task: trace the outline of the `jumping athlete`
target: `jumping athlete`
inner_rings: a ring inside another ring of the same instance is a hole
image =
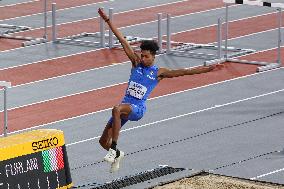
[[[142,42],[140,46],[141,50],[141,54],[139,55],[135,52],[119,30],[114,26],[102,9],[98,9],[99,14],[109,26],[109,27],[120,42],[126,54],[132,63],[132,67],[127,89],[126,90],[125,95],[121,103],[113,107],[112,111],[112,115],[107,124],[99,141],[101,146],[108,151],[107,155],[103,159],[111,164],[111,172],[117,171],[119,168],[119,164],[124,156],[124,153],[116,148],[120,129],[128,120],[133,121],[137,121],[141,119],[146,111],[146,107],[145,103],[152,90],[153,90],[162,79],[167,78],[179,77],[180,76],[198,74],[205,73],[215,69],[220,69],[220,65],[205,66],[192,69],[182,69],[172,70],[165,68],[160,68],[154,64],[156,52],[159,48],[156,42],[151,40],[146,40]]]

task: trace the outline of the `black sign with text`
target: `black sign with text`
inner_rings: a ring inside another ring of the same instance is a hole
[[[68,163],[65,146],[64,146],[59,149],[62,151],[62,156],[56,158],[56,153],[53,153],[54,151],[39,152],[7,160],[0,162],[0,189],[46,189],[44,188],[54,189],[65,186],[71,184],[71,180]],[[60,162],[61,158],[64,162]]]

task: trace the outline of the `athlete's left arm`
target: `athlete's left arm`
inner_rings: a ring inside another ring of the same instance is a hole
[[[165,68],[160,68],[158,72],[158,80],[161,80],[165,78],[170,78],[182,76],[187,75],[191,75],[204,73],[209,72],[213,70],[218,70],[222,68],[224,66],[222,65],[217,64],[215,65],[205,66],[189,69],[182,69],[172,70]]]

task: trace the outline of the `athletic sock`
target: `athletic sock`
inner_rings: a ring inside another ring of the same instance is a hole
[[[116,157],[114,158],[118,158],[120,156],[120,152],[117,148],[116,153]]]
[[[117,142],[116,141],[112,141],[111,148],[111,149],[116,150]]]

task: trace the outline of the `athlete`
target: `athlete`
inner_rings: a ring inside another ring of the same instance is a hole
[[[120,42],[126,54],[132,63],[132,67],[127,89],[126,90],[125,95],[121,103],[113,107],[112,112],[112,116],[106,125],[102,135],[100,138],[99,142],[102,147],[108,151],[107,155],[104,158],[105,161],[111,163],[111,172],[116,172],[119,168],[119,164],[124,156],[124,153],[116,148],[120,129],[128,120],[133,121],[137,121],[141,119],[146,111],[146,107],[145,103],[152,90],[153,90],[162,79],[167,78],[179,77],[180,76],[198,74],[205,73],[215,69],[220,69],[221,65],[204,66],[199,68],[189,69],[182,69],[172,70],[165,68],[160,68],[154,64],[156,52],[159,48],[155,41],[149,40],[142,41],[140,46],[141,50],[141,54],[140,55],[135,52],[119,30],[111,23],[108,17],[102,9],[97,10],[99,14],[109,26],[109,27]]]

